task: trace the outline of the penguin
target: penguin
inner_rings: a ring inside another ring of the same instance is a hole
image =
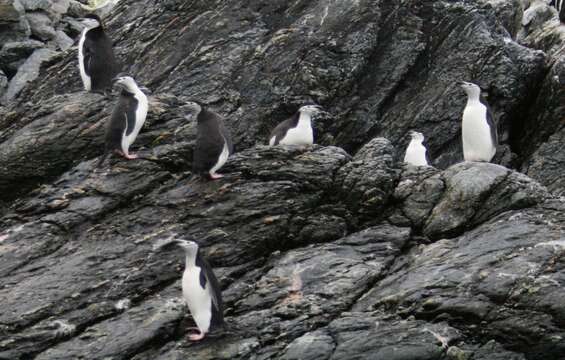
[[[475,161],[490,162],[495,155],[498,142],[497,130],[493,115],[487,102],[480,97],[481,93],[481,89],[478,85],[467,82],[461,82],[460,85],[467,94],[467,103],[463,112],[462,121],[462,133],[463,153],[465,161]]]
[[[424,139],[424,135],[422,133],[414,131],[410,131],[409,134],[411,136],[411,140],[406,150],[404,161],[406,163],[417,166],[429,166],[429,162],[427,156],[427,149],[423,143]]]
[[[189,339],[193,341],[201,340],[213,327],[224,325],[223,310],[223,304],[220,285],[210,265],[202,255],[196,242],[182,239],[175,239],[175,243],[183,249],[185,253],[185,267],[182,278],[182,290],[184,299],[195,322],[199,333],[189,335]]]
[[[565,0],[552,0],[550,3],[550,5],[554,6],[558,13],[558,15],[560,22],[565,23]]]
[[[212,180],[224,177],[216,172],[226,163],[229,156],[234,153],[233,145],[230,133],[226,127],[223,118],[218,114],[208,109],[203,105],[197,102],[187,102],[183,108],[187,111],[187,119],[196,118],[197,122],[197,137],[193,155],[193,174],[206,177]]]
[[[146,96],[140,89],[133,78],[129,76],[120,76],[114,79],[115,85],[121,89],[118,102],[107,125],[105,139],[105,152],[99,161],[98,168],[112,152],[117,153],[127,159],[137,159],[137,155],[129,153],[129,148],[135,140],[140,130],[145,122],[148,110],[148,100]]]
[[[79,69],[85,91],[102,92],[112,87],[112,80],[117,72],[117,66],[111,40],[105,33],[101,19],[96,14],[87,14],[82,21],[85,26],[80,37],[78,49],[78,55]]]
[[[321,111],[321,107],[317,105],[304,105],[292,117],[280,123],[274,128],[269,137],[269,146],[272,146],[280,144],[285,145],[311,145],[314,143],[312,123],[312,115]]]

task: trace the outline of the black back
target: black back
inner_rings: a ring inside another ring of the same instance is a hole
[[[482,96],[480,99],[481,103],[485,106],[487,110],[486,113],[486,119],[491,131],[491,137],[493,144],[494,148],[498,146],[498,138],[497,127],[492,110],[487,101]]]
[[[271,133],[269,137],[269,142],[275,135],[275,140],[274,145],[276,145],[285,137],[288,130],[297,127],[299,119],[300,112],[296,112],[292,117],[283,121],[276,126]]]
[[[211,325],[221,325],[224,323],[223,312],[223,302],[219,283],[210,265],[200,253],[199,249],[195,261],[195,265],[201,269],[199,278],[201,287],[204,289],[208,283],[212,297],[212,312]]]
[[[127,135],[131,134],[135,126],[135,112],[138,106],[138,102],[132,93],[123,90],[120,94],[118,102],[113,112],[106,129],[106,135],[105,139],[106,145],[106,153],[115,150],[122,150],[121,144],[124,133]]]
[[[229,154],[233,154],[233,143],[228,129],[227,129],[221,116],[211,110],[205,109],[202,105],[202,109],[197,118],[197,138],[193,158],[193,172],[196,174],[208,174],[209,170],[216,164],[224,146],[224,141],[227,143]]]
[[[99,91],[111,88],[114,76],[118,73],[119,67],[116,61],[111,40],[105,33],[103,28],[100,26],[86,31],[85,40],[83,44],[84,64],[85,72],[91,79],[91,91]]]

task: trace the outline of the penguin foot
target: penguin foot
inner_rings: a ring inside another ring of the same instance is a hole
[[[204,333],[202,332],[197,333],[199,334],[192,334],[188,336],[189,340],[194,341],[198,341],[204,338]]]
[[[214,174],[210,174],[210,179],[212,180],[216,180],[224,177],[225,176],[221,174],[213,173]]]
[[[125,158],[130,160],[137,159],[139,158],[137,154],[124,154],[124,156]]]

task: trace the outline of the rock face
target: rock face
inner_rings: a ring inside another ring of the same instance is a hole
[[[456,1],[212,1],[208,2],[121,0],[106,17],[109,32],[126,70],[151,90],[148,119],[133,147],[143,158],[131,162],[115,157],[94,169],[103,149],[104,126],[115,104],[115,95],[83,93],[76,62],[76,47],[61,53],[43,42],[18,39],[1,46],[0,69],[9,68],[10,87],[32,57],[36,79],[27,78],[0,110],[0,355],[0,359],[354,359],[411,360],[471,359],[562,360],[565,349],[565,261],[565,210],[563,172],[562,54],[551,8],[512,0]],[[213,266],[223,289],[227,325],[194,344],[186,338],[186,328],[194,325],[182,301],[180,279],[184,262],[178,251],[152,252],[153,243],[171,234],[196,239]],[[185,119],[180,107],[188,99],[200,99],[223,115],[234,136],[237,151],[222,170],[226,177],[213,183],[190,177],[196,125]],[[474,80],[484,88],[497,116],[502,141],[495,163],[460,163],[460,118],[466,95],[455,86],[457,80]],[[327,111],[314,119],[318,145],[307,147],[265,147],[270,129],[308,99],[322,104]],[[429,148],[436,167],[414,167],[400,163],[410,129],[422,131],[430,141]],[[0,19],[13,17],[10,27],[32,12],[43,12],[53,20],[78,4],[59,1],[19,1],[16,15],[4,15],[0,0]],[[70,19],[65,34],[79,35]]]

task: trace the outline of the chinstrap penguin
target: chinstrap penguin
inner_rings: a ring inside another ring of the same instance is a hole
[[[223,118],[218,114],[208,109],[203,105],[196,102],[188,102],[183,106],[183,110],[187,113],[187,119],[195,118],[197,122],[197,137],[193,155],[193,173],[214,180],[224,177],[216,172],[227,162],[229,156],[234,152],[233,145],[230,133],[226,127]]]
[[[321,107],[317,105],[305,105],[300,108],[299,111],[290,118],[280,123],[274,128],[269,137],[269,145],[272,146],[280,144],[285,145],[312,145],[314,141],[312,123],[312,116],[320,111]]]
[[[182,278],[182,290],[184,299],[197,326],[198,334],[193,334],[189,335],[189,339],[193,341],[201,340],[213,327],[224,325],[223,312],[223,304],[220,285],[210,265],[202,255],[196,242],[182,239],[167,239],[160,245],[155,246],[154,250],[161,248],[170,244],[174,244],[182,248],[185,253],[185,267]]]
[[[112,152],[119,154],[127,159],[137,159],[137,155],[129,153],[129,149],[135,140],[138,134],[145,122],[148,110],[148,100],[145,94],[141,91],[133,78],[129,76],[120,76],[115,79],[115,86],[121,89],[118,102],[107,125],[105,139],[105,152],[98,164],[99,167]]]
[[[85,26],[81,34],[78,47],[78,54],[79,70],[85,91],[99,92],[103,92],[111,88],[112,84],[112,79],[117,72],[117,67],[111,39],[105,33],[101,19],[96,14],[89,14],[81,21]]]
[[[562,23],[565,23],[565,0],[552,0],[549,5],[553,5],[556,9],[558,13],[559,18]]]
[[[461,82],[460,85],[466,93],[468,98],[462,117],[462,133],[463,153],[465,161],[475,161],[490,162],[495,155],[498,142],[497,130],[493,115],[487,102],[481,98],[481,90],[479,86],[475,84],[467,82]]]
[[[424,135],[422,133],[414,131],[410,131],[409,133],[411,140],[406,150],[404,158],[404,162],[412,165],[419,166],[429,166],[429,162],[427,156],[427,150],[423,143],[424,139]]]

